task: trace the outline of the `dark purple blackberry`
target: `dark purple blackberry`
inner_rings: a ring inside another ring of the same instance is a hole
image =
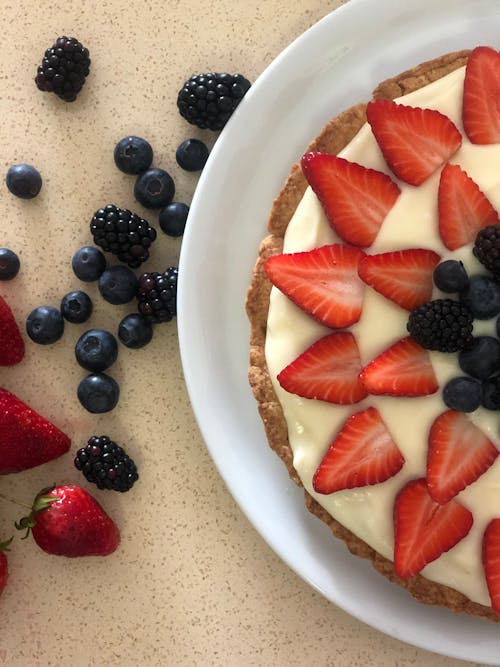
[[[479,232],[476,237],[473,249],[473,253],[478,260],[489,270],[497,276],[500,276],[500,224],[496,225],[491,225],[486,227]]]
[[[468,308],[459,302],[451,299],[438,299],[426,303],[413,309],[410,314],[407,324],[407,329],[413,339],[425,349],[446,352],[455,352],[468,346],[472,341],[473,317]]]
[[[207,128],[211,130],[217,131],[223,128],[251,85],[249,81],[240,74],[233,75],[225,73],[205,73],[191,76],[184,84],[178,94],[177,105],[180,113],[188,122],[203,129]]]
[[[129,210],[119,208],[112,204],[109,204],[95,212],[90,223],[90,230],[94,239],[94,243],[106,251],[115,254],[119,260],[125,263],[131,268],[136,268],[149,258],[149,249],[156,237],[156,230],[150,226],[148,222]]]
[[[149,273],[145,273],[139,278],[138,299],[138,309],[140,314],[150,323],[158,323],[170,321],[176,314],[176,304],[178,273],[178,267],[169,267],[165,272],[161,273],[155,272]]]
[[[90,62],[89,51],[75,38],[62,36],[57,38],[53,46],[46,50],[41,64],[38,68],[35,82],[40,91],[53,92],[68,103],[74,101],[82,88],[89,73]]]
[[[78,449],[74,462],[75,467],[83,473],[87,481],[96,484],[99,489],[106,489],[124,492],[130,490],[138,478],[137,468],[134,462],[126,453],[124,449],[105,435],[100,436],[92,436],[85,447]]]

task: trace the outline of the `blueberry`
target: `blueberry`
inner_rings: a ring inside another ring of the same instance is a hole
[[[128,303],[135,297],[137,291],[138,283],[137,279],[132,270],[125,266],[117,265],[105,270],[99,278],[99,290],[103,298],[110,303],[116,305]]]
[[[3,281],[11,280],[17,275],[20,268],[20,262],[16,253],[7,248],[0,248],[0,280]]]
[[[462,412],[472,412],[478,408],[481,404],[482,398],[482,386],[479,380],[469,377],[456,377],[447,382],[443,389],[442,394],[444,403],[451,409]]]
[[[97,372],[102,371],[108,368],[116,361],[118,354],[118,345],[116,339],[110,332],[99,329],[91,329],[83,334],[78,340],[75,347],[75,356],[78,363],[84,368],[93,372]]]
[[[127,347],[135,349],[141,348],[148,344],[152,338],[153,332],[151,324],[147,321],[139,314],[129,314],[123,318],[119,325],[118,336],[121,342]]]
[[[500,410],[500,377],[494,377],[484,381],[482,384],[482,393],[483,391],[482,406],[489,410]]]
[[[475,318],[483,320],[492,318],[500,313],[500,284],[490,277],[481,275],[475,275],[470,278],[468,287],[460,293],[460,300],[470,311]]]
[[[189,207],[185,204],[180,202],[173,202],[161,209],[159,216],[159,223],[162,230],[167,235],[175,237],[181,236],[184,232],[185,227],[189,211]]]
[[[134,189],[134,195],[138,202],[147,208],[162,208],[172,201],[175,191],[175,185],[173,180],[167,172],[161,169],[155,168],[146,171],[139,175],[136,181]]]
[[[103,413],[111,411],[118,404],[120,390],[116,381],[111,377],[104,373],[95,373],[87,376],[78,384],[77,395],[80,402],[85,409],[92,413]]]
[[[151,145],[144,139],[134,136],[127,136],[120,140],[116,145],[114,151],[114,160],[117,167],[125,173],[135,175],[140,173],[148,169],[152,163],[153,159],[153,151]]]
[[[6,183],[7,187],[11,193],[20,198],[27,199],[31,199],[37,196],[41,189],[42,185],[42,179],[40,174],[36,168],[27,164],[18,164],[10,167],[6,176]]]
[[[98,280],[106,267],[106,260],[104,254],[97,248],[93,246],[86,246],[79,249],[74,255],[72,259],[72,267],[75,274],[79,279],[85,282],[90,282]]]
[[[446,293],[454,293],[463,291],[469,285],[469,280],[467,272],[462,262],[454,260],[446,260],[437,265],[434,271],[433,276],[434,282],[437,288]]]
[[[29,337],[36,343],[47,345],[55,342],[60,339],[64,331],[64,320],[60,311],[52,306],[40,306],[33,310],[28,316],[26,323],[26,330]]]
[[[488,378],[500,369],[500,339],[490,336],[480,336],[473,338],[471,345],[459,353],[459,363],[460,367],[465,373],[481,380]]]
[[[205,143],[197,139],[187,139],[178,146],[176,153],[176,158],[177,162],[182,169],[192,172],[197,171],[201,171],[205,165],[209,156],[209,151]]]
[[[82,323],[89,319],[92,313],[93,305],[89,296],[83,291],[78,290],[67,293],[62,299],[60,308],[63,316],[67,321],[73,323]]]

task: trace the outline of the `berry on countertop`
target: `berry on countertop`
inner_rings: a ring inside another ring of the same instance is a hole
[[[8,560],[5,552],[9,550],[9,546],[13,539],[12,537],[6,541],[0,542],[0,595],[1,595],[6,586],[8,579],[8,575],[9,571],[8,566]]]
[[[75,357],[80,366],[92,372],[99,372],[107,369],[116,361],[118,354],[118,345],[116,339],[110,332],[100,329],[91,329],[82,334],[75,345]]]
[[[122,172],[132,175],[136,175],[146,170],[151,166],[153,159],[153,150],[150,144],[144,139],[134,136],[126,136],[117,143],[114,150],[114,160],[116,165]]]
[[[377,99],[368,103],[366,111],[368,121],[377,142],[388,165],[396,176],[407,183],[417,186],[422,184],[460,148],[462,141],[460,132],[449,118],[436,110],[408,106],[385,99]]]
[[[482,320],[486,320],[496,316],[500,313],[500,284],[491,277],[482,275],[475,275],[470,277],[469,284],[466,289],[461,292],[459,297],[461,302],[471,313],[473,317]]]
[[[483,398],[483,390],[482,383],[476,378],[465,376],[459,376],[451,379],[445,384],[442,390],[442,399],[446,406],[452,410],[463,413],[469,413],[478,409],[482,402]]]
[[[70,447],[70,441],[69,437],[49,421],[35,411],[13,394],[4,389],[0,388],[0,474],[7,474],[19,472],[48,462],[66,453]]]
[[[400,189],[387,174],[366,167],[333,155],[319,152],[308,152],[301,158],[301,166],[305,177],[320,201],[330,225],[339,236],[347,243],[363,247],[370,246],[375,239],[384,220],[400,195]]]
[[[0,248],[0,281],[6,281],[11,280],[17,276],[20,268],[20,261],[18,255],[13,251],[7,248]]]
[[[500,276],[500,224],[494,224],[486,227],[479,231],[474,242],[473,253],[478,260],[482,264],[490,271],[498,277]]]
[[[0,296],[0,366],[12,366],[17,364],[23,359],[25,352],[25,345],[18,326],[11,309],[6,300]]]
[[[70,102],[74,101],[81,90],[89,73],[90,63],[89,51],[74,37],[59,36],[53,46],[46,50],[41,64],[38,68],[35,82],[39,90],[47,92],[52,92],[65,101]]]
[[[185,203],[177,202],[173,202],[162,208],[159,214],[159,221],[160,227],[164,233],[175,238],[181,236],[184,232],[189,212],[189,207]]]
[[[176,151],[176,160],[179,166],[183,169],[190,172],[201,171],[204,167],[209,156],[209,150],[205,143],[198,139],[191,138],[184,141],[179,145]]]
[[[104,254],[97,248],[93,246],[84,246],[75,252],[72,259],[72,267],[73,271],[78,278],[85,282],[92,282],[98,280],[106,267],[106,260]]]
[[[136,180],[134,188],[134,195],[137,201],[142,205],[147,208],[155,209],[164,207],[171,202],[175,193],[175,185],[173,180],[169,173],[162,169],[156,168],[152,168],[139,174]]]
[[[96,484],[99,489],[106,489],[124,492],[129,491],[138,479],[137,467],[134,462],[127,454],[124,449],[105,435],[91,437],[85,447],[78,449],[74,462],[75,467],[83,473],[88,482]]]
[[[38,195],[42,186],[42,179],[38,170],[30,164],[22,164],[14,165],[9,168],[6,177],[6,184],[9,191],[17,197],[24,199],[32,199]]]
[[[500,118],[498,112],[497,105],[500,94],[500,54],[490,47],[480,46],[475,48],[468,57],[464,82],[462,114],[462,119],[466,135],[473,144],[491,144],[500,142]]]
[[[421,305],[411,311],[407,324],[407,329],[413,339],[425,349],[446,352],[455,352],[464,348],[472,342],[473,316],[467,305],[450,299],[436,299]]]
[[[120,390],[117,382],[110,376],[104,373],[95,373],[87,376],[78,384],[77,395],[82,406],[88,411],[92,413],[97,414],[108,412],[114,409],[118,403]]]
[[[461,261],[453,260],[445,260],[437,265],[434,270],[433,277],[434,283],[439,290],[446,293],[455,293],[460,292],[468,286],[469,282],[469,278],[466,269]]]
[[[240,74],[233,75],[226,73],[206,73],[191,76],[183,85],[178,94],[177,101],[177,106],[181,115],[190,123],[202,129],[207,128],[214,131],[221,131],[238,105],[251,86],[250,82]]]
[[[46,345],[54,343],[62,337],[64,330],[64,319],[60,311],[54,307],[50,306],[40,306],[31,311],[26,320],[26,330],[29,337],[36,343]]]
[[[121,342],[127,347],[134,349],[138,349],[143,347],[151,341],[153,334],[153,330],[151,324],[140,314],[133,313],[126,316],[120,322],[118,330],[118,336]]]
[[[493,610],[500,615],[500,518],[493,518],[488,524],[483,534],[482,547],[482,561],[485,574],[486,582]]]
[[[131,268],[136,268],[149,258],[149,248],[156,238],[156,230],[150,226],[146,220],[126,209],[121,209],[111,203],[95,212],[90,223],[90,228],[95,244],[107,252],[113,253],[120,261],[125,263]]]
[[[136,296],[138,287],[138,280],[132,270],[124,266],[117,265],[106,269],[100,276],[98,285],[100,293],[105,300],[114,305],[121,305],[129,302]]]
[[[500,410],[500,377],[496,376],[496,377],[489,378],[483,381],[482,386],[482,406],[487,409],[493,411]]]
[[[158,323],[170,321],[177,313],[177,297],[178,267],[169,267],[163,273],[155,272],[145,273],[140,276],[138,283],[138,288],[137,293],[139,313],[150,323]]]
[[[92,314],[93,306],[91,299],[85,292],[78,290],[67,293],[62,299],[60,307],[61,313],[65,319],[69,322],[78,324],[87,321]]]
[[[460,367],[464,372],[473,377],[483,380],[500,371],[500,340],[492,336],[479,336],[473,338],[470,344],[464,350],[460,351],[458,359]]]

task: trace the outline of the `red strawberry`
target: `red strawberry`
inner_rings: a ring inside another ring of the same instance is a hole
[[[407,579],[417,574],[428,564],[449,550],[468,534],[473,523],[472,513],[456,500],[452,500],[442,505],[433,500],[428,491],[426,480],[422,478],[413,480],[406,484],[396,497],[394,508],[394,567],[396,574],[402,578]]]
[[[372,169],[368,169],[358,164],[330,154],[314,152],[304,154],[301,164],[304,175],[323,206],[327,218],[334,231],[346,242],[358,246],[366,247],[372,244],[385,218],[395,203],[400,193],[400,189],[388,175]]]
[[[377,409],[370,406],[368,409],[358,412],[349,417],[322,460],[313,477],[313,489],[319,493],[328,494],[336,491],[380,483],[395,475],[403,466],[404,458],[390,434]]]
[[[11,309],[5,299],[0,296],[0,366],[9,366],[14,365],[20,362],[24,356],[25,349],[23,340],[21,336],[19,328],[15,320]]]
[[[406,396],[411,397],[428,395],[436,392],[438,388],[437,380],[428,353],[410,337],[406,337],[388,348],[368,364],[361,372],[360,379],[367,392],[376,395],[385,394],[393,396]]]
[[[487,526],[483,536],[482,551],[482,559],[485,576],[493,610],[500,615],[500,518],[493,518]]]
[[[458,165],[446,164],[441,173],[438,195],[439,233],[444,244],[449,250],[454,250],[472,242],[483,227],[500,223],[498,213],[476,183]]]
[[[70,447],[70,439],[54,425],[36,412],[14,395],[0,387],[0,474],[5,474],[17,472],[45,463],[60,456],[68,451]]]
[[[12,537],[8,540],[0,543],[0,596],[6,586],[8,578],[8,560],[5,551],[9,550],[8,548],[13,539]]]
[[[435,110],[406,106],[383,98],[367,103],[367,118],[379,146],[387,163],[396,176],[409,184],[420,185],[448,160],[460,148],[462,139],[460,133],[452,121],[446,116]]]
[[[351,404],[361,401],[367,393],[359,381],[359,373],[361,369],[360,355],[356,340],[351,332],[335,332],[327,335],[317,341],[278,374],[277,378],[281,386],[287,391],[306,398],[316,399],[338,404]]]
[[[270,281],[299,307],[326,326],[334,328],[348,327],[358,321],[361,314],[364,285],[358,275],[358,264],[364,253],[360,249],[341,244],[334,244],[320,247],[310,251],[270,256],[265,263],[265,271]]]
[[[433,499],[442,504],[450,500],[467,486],[477,480],[494,462],[498,455],[498,451],[489,438],[476,426],[472,423],[464,413],[448,410],[437,417],[430,430],[427,463],[427,483],[429,492]]]
[[[30,516],[22,519],[16,526],[20,529],[31,529],[35,541],[40,548],[50,554],[72,557],[89,556],[105,556],[115,551],[120,541],[119,529],[97,501],[84,489],[74,485],[63,485],[43,490],[35,499]]]
[[[372,287],[377,291],[403,308],[410,310],[430,300],[432,296],[433,284],[433,270],[440,260],[440,256],[432,250],[422,249],[408,249],[366,256],[360,262],[358,272],[363,281]]]
[[[466,135],[473,144],[491,144],[500,142],[500,53],[489,47],[480,46],[474,49],[468,58],[464,83],[462,118]]]

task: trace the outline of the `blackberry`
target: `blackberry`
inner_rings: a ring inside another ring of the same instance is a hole
[[[455,352],[468,346],[472,341],[473,318],[468,308],[456,301],[449,299],[438,299],[426,303],[413,309],[410,314],[407,324],[407,329],[414,340],[426,349],[447,352]]]
[[[149,258],[149,249],[156,237],[156,230],[150,226],[146,220],[126,209],[121,209],[111,203],[102,208],[98,209],[94,214],[90,223],[90,229],[95,243],[105,251],[115,254],[119,260],[125,263],[132,268],[136,268]]]
[[[38,68],[35,82],[40,91],[53,92],[68,103],[74,101],[82,88],[89,73],[90,64],[89,51],[74,37],[59,36],[53,46],[46,50],[41,64]]]
[[[223,128],[251,85],[249,81],[240,74],[233,75],[225,73],[207,73],[191,76],[184,84],[178,94],[177,103],[180,114],[190,123],[203,129],[207,128],[211,130],[217,131]]]
[[[100,436],[92,436],[85,447],[78,449],[74,462],[75,467],[83,473],[87,481],[96,484],[99,489],[108,489],[123,492],[129,491],[138,479],[137,467],[134,462],[126,453],[124,449],[105,435]]]
[[[479,232],[476,237],[473,249],[473,254],[485,267],[496,275],[500,277],[500,224],[498,225],[491,225],[486,227]]]
[[[176,314],[176,304],[178,273],[178,267],[168,267],[164,273],[155,272],[149,273],[145,273],[139,278],[138,299],[138,309],[140,314],[150,323],[158,323],[170,321]]]

